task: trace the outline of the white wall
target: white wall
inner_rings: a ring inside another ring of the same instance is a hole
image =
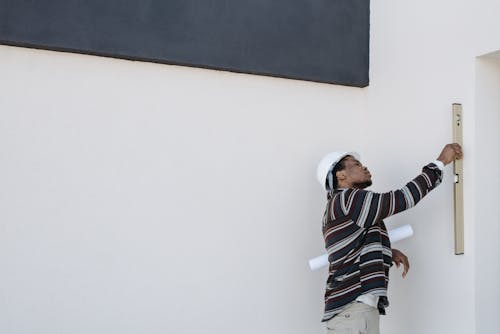
[[[390,314],[382,319],[383,334],[400,333],[482,333],[476,323],[475,254],[488,250],[476,247],[477,187],[475,156],[480,137],[476,137],[476,119],[475,56],[498,49],[500,26],[492,12],[500,9],[495,1],[390,2],[372,2],[371,43],[371,86],[363,89],[87,56],[0,46],[0,268],[0,333],[192,333],[324,333],[320,321],[326,271],[311,273],[306,260],[323,252],[320,222],[325,198],[314,178],[316,163],[323,154],[338,147],[358,150],[374,176],[374,191],[398,187],[418,173],[421,166],[437,157],[441,147],[451,139],[451,103],[458,102],[464,105],[466,254],[458,257],[453,254],[452,178],[449,168],[444,183],[415,209],[387,221],[389,227],[412,223],[416,236],[396,246],[410,255],[412,266],[409,277],[403,281],[396,270],[392,271]]]
[[[323,251],[320,222],[324,197],[314,179],[316,162],[332,145],[331,138],[347,138],[349,128],[334,131],[329,121],[333,106],[342,109],[346,123],[359,124],[358,110],[364,109],[364,90],[244,75],[42,51],[1,47],[2,84],[1,121],[1,232],[2,303],[1,333],[144,333],[188,333],[200,330],[209,333],[230,333],[237,329],[244,333],[321,332],[323,276],[309,272],[306,259]]]
[[[475,253],[476,195],[480,192],[489,197],[495,190],[491,188],[484,190],[477,186],[476,160],[481,156],[475,150],[478,141],[475,122],[475,57],[487,51],[499,50],[500,23],[495,17],[500,10],[500,3],[492,1],[466,2],[406,2],[391,1],[387,2],[372,2],[372,26],[371,80],[368,105],[372,122],[381,134],[381,142],[391,143],[399,148],[395,153],[383,150],[382,157],[398,156],[393,175],[388,173],[385,183],[390,188],[404,182],[398,169],[409,170],[427,152],[452,138],[451,107],[452,102],[462,103],[464,108],[465,192],[465,255],[455,257],[453,250],[452,184],[450,166],[443,185],[426,199],[419,207],[392,220],[398,224],[411,223],[415,229],[415,237],[396,246],[410,253],[412,263],[411,274],[404,281],[393,272],[390,290],[391,304],[389,315],[382,319],[382,333],[492,333],[500,330],[495,320],[479,319],[487,322],[480,329],[474,316],[476,308]],[[500,222],[500,216],[491,215],[492,222]],[[387,137],[389,132],[399,139],[392,141]],[[373,174],[381,175],[382,169]]]

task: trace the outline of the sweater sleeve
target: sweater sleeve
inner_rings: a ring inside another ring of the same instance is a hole
[[[342,193],[340,200],[344,214],[354,221],[358,226],[367,228],[385,218],[413,207],[425,196],[432,190],[440,184],[442,179],[442,172],[435,163],[431,163],[422,168],[422,173],[415,178],[400,189],[384,193],[377,193],[360,189],[350,189]]]

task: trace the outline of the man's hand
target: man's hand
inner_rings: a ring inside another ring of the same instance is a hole
[[[460,145],[456,143],[451,143],[453,144],[447,144],[443,149],[437,160],[441,161],[445,165],[446,165],[452,162],[452,161],[462,159],[463,155],[462,153],[462,149]]]
[[[392,249],[392,260],[396,265],[399,268],[402,263],[404,268],[402,275],[403,278],[405,278],[408,272],[410,267],[408,259],[406,255],[405,255],[400,251],[396,249]]]

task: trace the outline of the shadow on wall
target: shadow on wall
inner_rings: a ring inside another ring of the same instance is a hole
[[[476,99],[475,103],[476,117],[476,147],[474,147],[476,160],[475,186],[476,196],[476,210],[474,223],[475,227],[475,257],[476,311],[476,333],[498,333],[500,329],[500,290],[498,286],[498,278],[500,274],[500,245],[497,240],[500,233],[500,195],[498,191],[500,184],[499,168],[500,164],[500,50],[477,58],[476,63]]]

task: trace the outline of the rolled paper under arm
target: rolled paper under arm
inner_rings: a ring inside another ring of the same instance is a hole
[[[413,234],[413,230],[411,226],[412,225],[405,225],[388,231],[389,238],[391,242],[391,243],[395,243],[399,241],[412,236]]]
[[[392,244],[406,238],[413,236],[413,230],[411,225],[405,225],[388,231],[389,238]],[[309,260],[309,265],[311,270],[316,270],[328,265],[329,264],[328,259],[328,254],[324,254]]]

